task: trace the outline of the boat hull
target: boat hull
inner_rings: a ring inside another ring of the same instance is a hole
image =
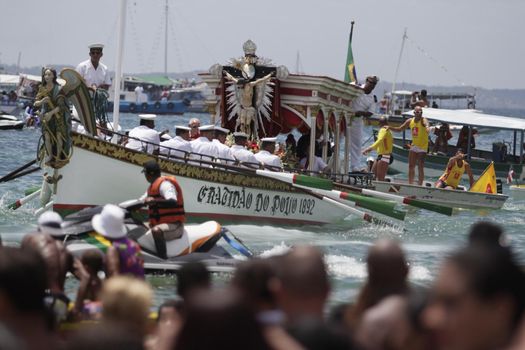
[[[427,154],[425,158],[425,176],[437,178],[443,174],[449,161],[450,157],[437,154]],[[393,149],[394,161],[389,167],[394,171],[402,173],[408,173],[408,159],[409,151],[400,145],[403,140],[396,139]],[[472,170],[474,176],[480,176],[490,163],[491,159],[473,158],[468,161]],[[518,168],[518,164],[494,162],[494,165],[497,177],[502,179],[506,178],[511,167],[512,166]]]
[[[286,183],[264,177],[196,166],[164,159],[158,159],[164,174],[175,175],[183,191],[186,215],[190,221],[217,220],[221,222],[228,220],[253,223],[257,222],[295,225],[300,224],[325,224],[339,221],[345,218],[348,214],[345,210],[303,192]],[[143,163],[155,157],[83,135],[74,134],[73,139],[73,155],[68,165],[60,169],[59,173],[62,177],[58,184],[53,206],[54,210],[64,215],[87,207],[109,203],[118,203],[142,196],[149,185],[141,172]]]
[[[461,208],[481,208],[500,209],[508,198],[508,196],[500,194],[493,194],[472,192],[457,190],[442,189],[431,187],[381,181],[374,181],[373,183],[376,190],[381,192],[397,194],[434,203]]]

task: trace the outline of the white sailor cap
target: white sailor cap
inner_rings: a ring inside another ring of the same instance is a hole
[[[154,114],[139,114],[139,118],[142,120],[152,120],[152,121],[156,119],[156,115]]]
[[[242,138],[248,138],[248,135],[246,133],[238,131],[239,132],[235,132],[234,131],[233,136],[237,138],[237,137]]]
[[[175,131],[183,130],[186,131],[190,131],[191,129],[190,127],[186,126],[175,125],[174,127]]]
[[[99,43],[93,43],[88,46],[89,49],[101,49],[101,51],[104,47],[104,45]]]
[[[42,214],[38,219],[38,228],[39,232],[45,233],[54,236],[58,236],[62,235],[62,230],[61,228],[63,221],[61,217],[57,212],[47,211]]]
[[[231,131],[229,129],[223,128],[219,126],[215,126],[214,129],[216,131],[222,132],[226,134],[227,134]]]
[[[161,140],[170,140],[172,138],[169,134],[165,133],[166,134],[162,134],[160,137]]]
[[[276,137],[265,137],[267,138],[263,138],[262,137],[261,142],[266,143],[264,142],[270,143],[274,143],[278,140],[277,139]]]
[[[214,129],[214,125],[209,124],[211,125],[206,125],[199,127],[199,131],[205,131],[203,132],[209,131],[213,131]]]

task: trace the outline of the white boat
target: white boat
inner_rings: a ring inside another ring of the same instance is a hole
[[[474,175],[480,175],[493,160],[497,178],[505,178],[512,167],[518,169],[515,176],[520,176],[524,160],[523,147],[525,128],[525,119],[486,114],[479,111],[463,110],[451,110],[427,108],[423,108],[423,117],[432,122],[464,125],[468,127],[472,139],[472,127],[513,131],[513,141],[505,143],[499,142],[493,142],[493,150],[467,149],[466,156]],[[448,154],[428,153],[425,159],[425,176],[432,177],[438,177],[443,174],[449,159],[456,152],[457,146],[448,145]],[[393,152],[395,161],[389,166],[392,170],[403,173],[408,172],[408,149],[403,146],[411,141],[408,139],[395,139]],[[406,118],[413,117],[413,110],[404,114]]]
[[[508,198],[508,195],[498,194],[494,194],[471,192],[463,190],[441,189],[433,187],[431,183],[427,186],[411,185],[406,183],[382,181],[374,181],[373,184],[376,191],[401,195],[411,197],[415,199],[422,200],[433,203],[440,204],[457,208],[479,208],[500,209]]]
[[[0,112],[0,130],[7,130],[18,129],[18,130],[22,129],[25,123],[22,121],[18,120],[15,116],[7,114]]]

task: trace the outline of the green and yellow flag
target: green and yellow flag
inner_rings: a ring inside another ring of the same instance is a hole
[[[496,175],[494,166],[494,162],[491,162],[478,179],[471,187],[469,191],[474,192],[489,193],[496,194],[497,189],[496,184]]]
[[[351,43],[352,38],[350,36],[349,39],[347,57],[346,63],[345,76],[344,81],[350,83],[356,83],[357,79],[353,55]]]

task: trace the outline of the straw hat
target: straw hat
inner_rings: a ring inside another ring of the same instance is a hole
[[[62,218],[58,213],[50,211],[45,211],[38,219],[38,228],[39,232],[45,233],[54,236],[59,236],[63,235],[61,226],[63,222]]]
[[[116,239],[124,237],[126,234],[126,229],[124,223],[124,218],[125,214],[123,210],[117,206],[112,204],[108,204],[103,207],[102,213],[95,215],[92,219],[92,225],[95,230],[96,231],[105,237],[112,239]]]

